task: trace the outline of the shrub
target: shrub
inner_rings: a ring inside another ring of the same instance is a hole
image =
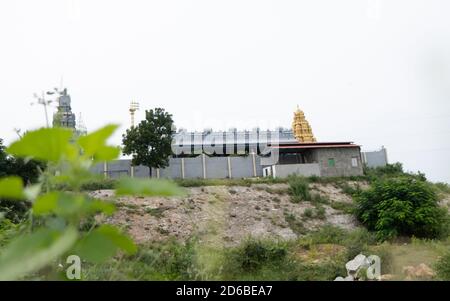
[[[450,185],[446,183],[440,182],[438,182],[434,184],[434,187],[440,192],[450,194]]]
[[[435,265],[435,269],[437,273],[438,278],[442,280],[450,280],[450,252],[447,252],[446,254],[439,259]]]
[[[236,272],[240,271],[245,273],[250,272],[254,272],[265,266],[279,263],[285,259],[288,253],[287,246],[281,243],[250,239],[247,240],[238,247],[230,252],[226,258],[227,264],[224,265],[230,267],[234,266],[237,270],[234,271]]]
[[[426,181],[425,175],[419,171],[417,174],[413,173],[405,172],[401,163],[398,162],[393,164],[388,164],[384,166],[374,168],[364,167],[364,173],[368,178],[369,180],[374,181],[381,178],[390,178],[395,177],[406,176],[417,179],[417,180]]]
[[[288,178],[289,189],[289,193],[291,197],[292,202],[297,203],[301,201],[310,201],[311,199],[311,195],[309,189],[309,185],[308,181],[304,177],[292,176]]]
[[[400,235],[414,236],[428,238],[437,238],[446,234],[448,229],[448,214],[446,210],[439,207],[436,193],[428,183],[411,177],[400,177],[396,178],[387,178],[374,182],[369,190],[363,192],[356,198],[357,206],[355,211],[359,220],[369,228],[367,229],[376,231],[379,239],[384,240]]]

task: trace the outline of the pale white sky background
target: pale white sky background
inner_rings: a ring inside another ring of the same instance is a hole
[[[389,161],[402,161],[407,170],[422,171],[433,181],[450,181],[450,1],[387,1],[377,0],[331,1],[197,0],[124,1],[74,0],[1,0],[0,6],[0,136],[8,144],[16,138],[13,128],[29,129],[43,126],[45,121],[42,107],[30,106],[33,93],[59,86],[61,75],[71,95],[74,113],[82,112],[88,130],[93,130],[109,122],[122,123],[121,132],[129,125],[128,107],[131,100],[139,101],[142,108],[163,107],[173,114],[176,125],[191,130],[209,127],[216,129],[290,126],[293,112],[297,104],[304,110],[318,141],[354,141],[367,150],[378,149],[382,144],[388,149]],[[116,134],[112,142],[121,143],[121,133]],[[136,115],[138,120],[143,118],[143,110]]]

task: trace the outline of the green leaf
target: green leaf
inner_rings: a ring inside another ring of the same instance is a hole
[[[10,154],[21,157],[30,157],[41,160],[54,162],[58,162],[64,157],[68,157],[73,156],[74,151],[69,142],[72,137],[73,133],[70,129],[58,128],[45,128],[34,131],[28,132],[18,141],[13,143],[7,150]]]
[[[95,212],[101,212],[105,214],[106,215],[111,215],[116,211],[116,207],[111,203],[106,202],[101,200],[95,199],[93,199],[90,205],[90,209]]]
[[[0,281],[11,280],[17,280],[26,275],[37,271],[55,260],[73,247],[77,239],[78,234],[75,228],[68,228],[67,230],[61,231],[46,229],[40,229],[31,234],[20,236],[15,239],[3,249],[0,255]]]
[[[127,195],[150,196],[181,196],[185,194],[184,190],[171,181],[166,180],[144,179],[140,179],[124,178],[119,181],[116,191],[116,195]]]
[[[120,149],[117,147],[107,146],[106,144],[107,140],[116,130],[118,127],[118,125],[108,125],[88,135],[80,137],[78,140],[78,144],[82,147],[85,155],[89,157],[93,157],[95,161],[109,161],[117,158],[120,153]]]
[[[24,191],[24,187],[23,180],[19,177],[14,177],[16,176],[12,177],[8,177],[0,179],[0,197],[5,198],[11,199],[22,200],[26,198]]]
[[[33,213],[36,215],[43,215],[52,213],[56,211],[59,196],[59,192],[51,192],[46,194],[39,196],[36,200],[33,205]]]
[[[99,148],[97,152],[93,155],[94,162],[109,161],[113,160],[118,158],[120,154],[120,149],[119,147],[109,146],[104,146],[100,148]]]
[[[137,247],[130,238],[120,233],[118,229],[109,225],[102,225],[88,234],[78,245],[76,248],[76,253],[84,260],[96,263],[101,263],[115,255],[119,249],[129,254],[133,254],[137,251]]]
[[[56,214],[63,217],[80,216],[84,214],[102,212],[109,216],[115,211],[115,207],[113,204],[105,202],[101,200],[93,199],[87,197],[81,196],[58,192],[51,192],[46,194],[39,196],[33,204],[33,211],[35,215],[39,215]]]

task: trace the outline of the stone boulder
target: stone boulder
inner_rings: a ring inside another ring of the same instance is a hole
[[[368,268],[370,265],[370,261],[366,256],[362,254],[358,254],[354,259],[346,263],[346,265],[345,265],[348,275],[355,277],[360,269]]]

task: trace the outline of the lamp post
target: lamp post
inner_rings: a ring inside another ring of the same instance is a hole
[[[37,95],[39,94],[34,93],[33,97],[37,99],[37,102],[32,102],[31,105],[37,104],[39,105],[43,105],[45,114],[46,124],[47,128],[50,127],[49,123],[47,107],[49,105],[54,101],[52,100],[47,100],[45,99],[45,95],[51,95],[54,93],[50,92],[46,92],[45,94],[43,91],[41,96]]]

